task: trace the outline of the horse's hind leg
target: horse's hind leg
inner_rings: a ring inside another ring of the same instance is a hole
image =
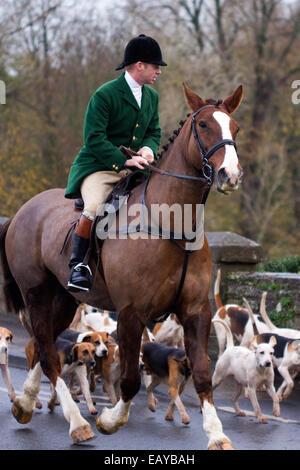
[[[70,294],[63,289],[54,279],[48,279],[48,281],[34,289],[29,290],[26,297],[27,308],[30,314],[31,322],[33,331],[37,345],[39,359],[40,363],[37,363],[32,371],[30,371],[24,385],[24,393],[22,397],[18,397],[15,402],[13,408],[13,413],[17,420],[22,423],[30,421],[39,387],[37,384],[40,381],[41,371],[47,376],[57,393],[66,419],[70,424],[70,435],[75,443],[84,441],[93,438],[94,434],[88,422],[83,419],[77,406],[73,400],[67,386],[60,375],[61,369],[59,358],[55,348],[55,341],[58,335],[70,324],[75,313],[76,307],[75,301]]]
[[[139,368],[139,360],[141,340],[144,325],[140,322],[138,318],[130,307],[120,310],[118,317],[118,337],[120,352],[120,362],[121,372],[120,379],[121,397],[115,406],[109,409],[105,408],[97,419],[97,427],[99,431],[105,434],[111,434],[117,432],[121,426],[127,423],[129,416],[129,412],[132,398],[136,395],[140,387],[141,379]]]
[[[217,415],[213,401],[211,377],[210,372],[210,361],[207,352],[207,346],[211,322],[211,314],[208,300],[201,310],[194,314],[183,314],[179,316],[184,328],[185,344],[187,354],[191,364],[193,381],[197,393],[199,397],[203,418],[203,427],[209,440],[208,445],[208,449],[212,450],[223,449],[232,449],[232,443],[223,432],[222,425]]]

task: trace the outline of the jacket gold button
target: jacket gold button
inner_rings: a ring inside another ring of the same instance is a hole
[[[136,139],[136,137],[134,135],[133,138],[134,142]]]
[[[136,127],[139,127],[139,124],[137,122]]]

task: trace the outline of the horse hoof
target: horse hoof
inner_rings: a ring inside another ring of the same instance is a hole
[[[71,434],[71,438],[72,438],[74,443],[76,444],[90,440],[96,437],[90,425],[84,425],[74,430]]]
[[[216,442],[210,446],[209,445],[208,450],[235,450],[231,442],[227,439],[223,439],[222,441]]]
[[[108,428],[104,426],[101,420],[101,416],[98,416],[97,420],[96,421],[96,426],[99,432],[106,435],[110,435],[115,433],[119,430],[120,426],[121,425],[116,425],[112,427]]]
[[[103,434],[110,435],[116,433],[120,428],[120,427],[124,425],[127,421],[121,422],[116,423],[115,425],[111,425],[111,423],[108,427],[104,419],[101,419],[102,415],[99,415],[96,421],[96,426],[99,432],[100,432]]]
[[[21,406],[16,403],[14,403],[12,407],[12,411],[13,415],[17,421],[21,424],[26,424],[31,421],[32,416],[33,412],[25,412],[22,408]]]

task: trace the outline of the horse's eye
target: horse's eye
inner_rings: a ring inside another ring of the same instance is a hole
[[[199,126],[202,128],[206,128],[207,126],[205,122],[204,121],[200,121]]]

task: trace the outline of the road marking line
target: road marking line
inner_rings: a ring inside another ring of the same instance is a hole
[[[300,421],[290,419],[286,418],[278,417],[271,415],[267,415],[263,413],[263,415],[265,418],[281,422],[285,423],[300,424]],[[230,407],[224,407],[221,406],[217,407],[218,410],[227,412],[235,414],[235,412],[234,408]],[[256,417],[255,413],[251,411],[246,410],[242,410],[247,416],[251,416]]]
[[[50,398],[50,391],[43,390],[41,389],[38,395],[40,400],[40,401],[44,401],[47,402]],[[91,395],[91,398],[97,398],[105,402],[106,403],[97,402],[96,400],[96,405],[111,405],[111,402],[110,402],[108,397],[102,396],[97,396]],[[0,391],[8,393],[6,392],[8,392],[7,388],[1,387],[0,386]],[[23,392],[21,391],[15,390],[16,395],[22,395]],[[79,403],[87,403],[83,400],[80,400]],[[44,398],[43,395],[46,395]],[[41,394],[41,398],[40,396]]]

